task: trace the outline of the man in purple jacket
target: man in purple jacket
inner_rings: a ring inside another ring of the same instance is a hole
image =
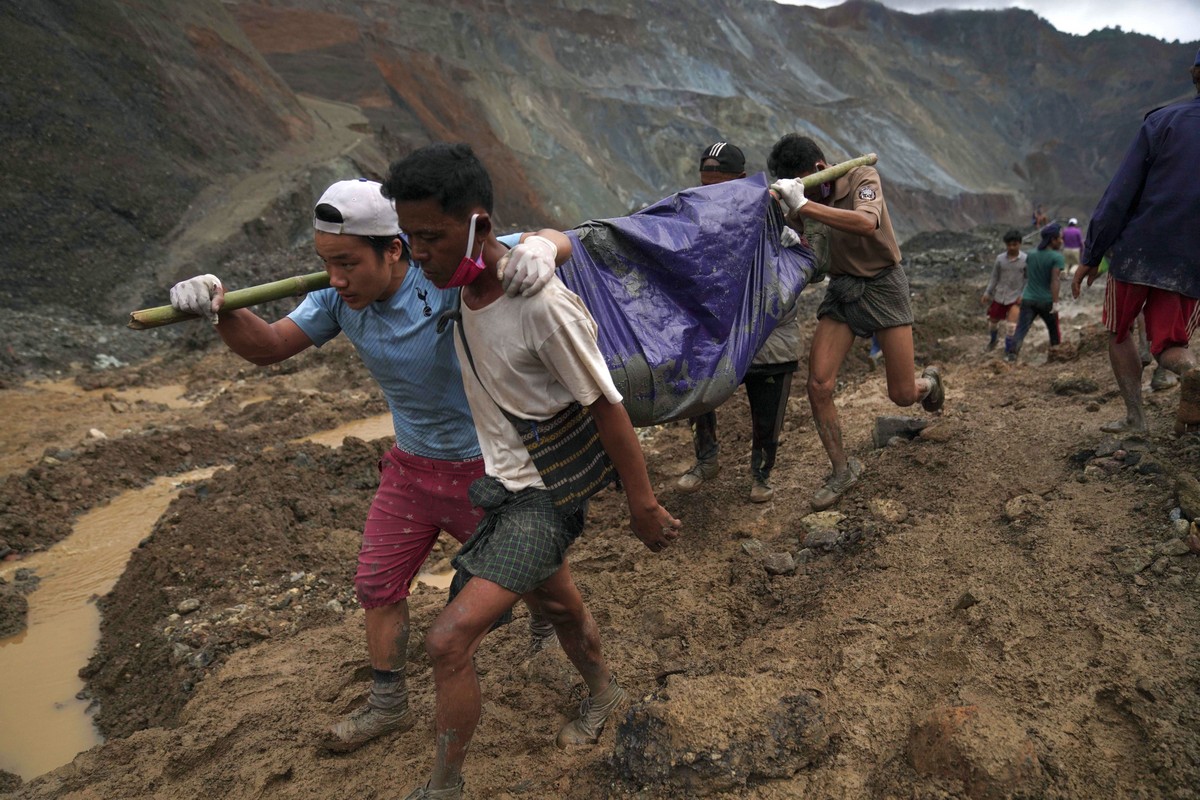
[[[1102,257],[1109,254],[1110,268],[1102,317],[1109,333],[1110,359],[1127,412],[1125,418],[1101,427],[1109,433],[1146,434],[1141,387],[1142,364],[1130,333],[1138,314],[1144,312],[1151,352],[1161,366],[1183,377],[1175,430],[1179,434],[1200,429],[1200,370],[1187,345],[1200,320],[1200,182],[1196,177],[1196,164],[1200,162],[1200,50],[1190,71],[1198,93],[1193,99],[1164,107],[1148,113],[1138,134],[1096,208],[1089,225],[1080,268],[1075,273],[1071,291],[1077,298],[1085,278],[1089,286],[1095,280]]]

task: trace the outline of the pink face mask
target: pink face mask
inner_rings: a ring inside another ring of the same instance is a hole
[[[473,214],[471,218],[469,236],[466,254],[463,258],[449,281],[445,284],[444,288],[460,287],[472,283],[486,268],[483,258],[483,248],[481,247],[478,258],[472,258],[472,252],[474,244],[477,214]]]

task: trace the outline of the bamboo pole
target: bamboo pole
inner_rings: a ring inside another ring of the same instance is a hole
[[[877,154],[871,153],[845,161],[799,179],[806,189],[812,189],[823,183],[831,181],[841,177],[858,166],[871,166],[877,163]]]
[[[297,296],[330,286],[327,272],[321,271],[300,276],[295,276],[268,283],[227,292],[224,296],[222,311],[243,308],[291,296]],[[175,310],[171,305],[131,311],[128,327],[137,331],[162,326],[200,317]]]
[[[322,271],[301,276],[296,276],[260,285],[227,292],[221,310],[233,310],[291,296],[297,296],[329,286],[328,274]],[[135,330],[141,330],[163,326],[198,317],[178,311],[168,305],[131,312],[128,327]],[[807,190],[843,176],[855,167],[877,164],[877,155],[872,153],[848,160],[800,179]]]

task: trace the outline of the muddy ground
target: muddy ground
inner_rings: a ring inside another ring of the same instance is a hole
[[[1039,325],[1016,366],[984,355],[980,261],[996,241],[945,234],[906,244],[914,278],[918,361],[947,367],[947,410],[917,437],[877,449],[870,440],[876,416],[899,414],[861,348],[849,360],[837,398],[849,447],[868,469],[831,516],[810,517],[808,499],[828,471],[800,383],[792,394],[771,504],[748,503],[749,421],[741,393],[719,412],[723,470],[710,489],[685,498],[673,486],[691,460],[690,435],[682,424],[646,431],[644,445],[654,485],[686,530],[675,549],[653,556],[629,534],[622,496],[604,493],[593,506],[587,532],[570,554],[575,576],[601,629],[607,656],[636,701],[593,751],[563,755],[552,744],[557,729],[572,715],[582,687],[558,648],[527,656],[524,619],[487,637],[477,657],[485,706],[465,772],[469,797],[992,798],[1200,798],[1200,557],[1181,551],[1173,513],[1197,514],[1187,478],[1200,472],[1200,440],[1170,435],[1178,389],[1147,395],[1153,436],[1147,445],[1108,440],[1097,425],[1121,414],[1093,302],[1065,308],[1069,346],[1049,354]],[[275,368],[257,369],[203,343],[212,333],[197,326],[151,359],[108,370],[84,369],[52,383],[11,383],[0,396],[10,422],[0,461],[0,545],[18,553],[50,545],[68,532],[73,516],[151,478],[216,463],[228,467],[183,492],[134,553],[125,574],[102,603],[102,642],[84,673],[108,742],[12,793],[19,798],[253,798],[402,797],[427,775],[432,752],[432,680],[422,636],[445,600],[442,592],[423,586],[414,595],[409,681],[420,722],[410,731],[337,758],[317,752],[312,742],[324,727],[359,702],[367,686],[362,621],[351,587],[359,529],[374,487],[374,461],[388,442],[350,440],[339,450],[292,439],[385,409],[350,348],[339,342]],[[186,404],[144,399],[174,385],[186,387]],[[440,566],[453,551],[447,538],[432,559]],[[810,318],[821,290],[804,300]]]

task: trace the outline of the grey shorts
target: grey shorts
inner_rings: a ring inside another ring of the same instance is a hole
[[[831,276],[825,296],[817,312],[818,319],[826,317],[849,326],[855,335],[866,338],[883,329],[912,324],[914,320],[911,306],[908,279],[902,268],[897,265],[873,278],[864,278],[846,275]]]

